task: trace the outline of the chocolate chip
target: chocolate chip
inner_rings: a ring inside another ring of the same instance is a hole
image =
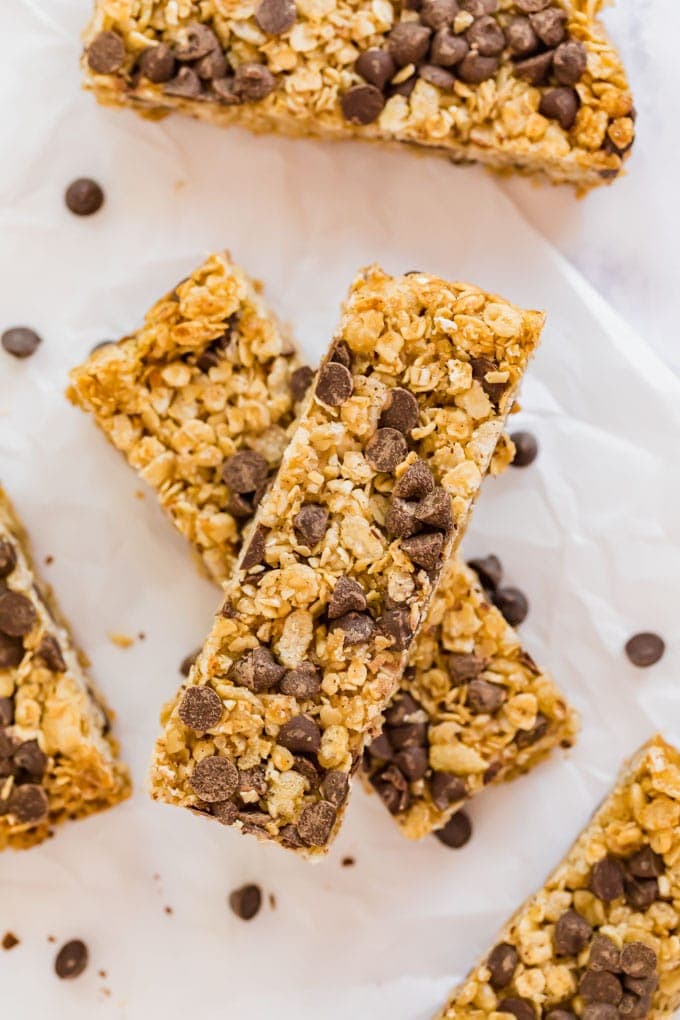
[[[411,392],[403,388],[397,387],[389,391],[386,403],[380,415],[379,424],[380,428],[394,429],[407,435],[418,424],[419,412],[417,400]]]
[[[552,2],[552,0],[515,0],[516,7],[525,14],[531,14],[542,10],[549,6]]]
[[[244,553],[240,566],[244,570],[248,570],[255,566],[263,565],[265,561],[266,541],[268,530],[263,526],[258,524],[252,534],[251,539]]]
[[[511,19],[505,29],[506,40],[513,56],[526,57],[534,53],[539,45],[539,41],[528,17],[518,16]]]
[[[457,0],[422,0],[422,4],[420,8],[420,21],[425,25],[435,30],[452,25],[455,17],[459,10]]]
[[[431,527],[440,529],[448,533],[453,527],[453,519],[450,494],[443,487],[437,487],[415,507],[415,516],[416,520]]]
[[[462,810],[455,813],[445,826],[440,829],[435,830],[434,834],[439,841],[445,845],[452,848],[461,848],[468,842],[472,834],[472,828],[470,820],[467,814]]]
[[[222,800],[229,800],[237,790],[239,781],[238,770],[232,761],[227,758],[222,758],[216,753],[207,758],[202,758],[194,768],[189,781],[193,790],[201,799],[211,804],[215,801]]]
[[[387,731],[388,738],[393,748],[398,751],[408,748],[415,747],[424,747],[427,743],[427,737],[428,727],[426,722],[407,722],[400,725],[390,727]]]
[[[381,472],[391,472],[408,456],[408,448],[406,440],[400,431],[390,427],[378,429],[368,442],[365,448],[365,454],[366,458],[374,469]]]
[[[556,952],[560,955],[567,956],[577,956],[587,944],[592,934],[592,927],[584,917],[574,909],[568,909],[557,921],[554,935]]]
[[[210,805],[210,813],[220,824],[230,826],[236,823],[239,816],[239,810],[236,804],[231,799],[214,803]]]
[[[99,32],[92,41],[87,50],[87,61],[91,70],[98,74],[113,74],[124,65],[126,53],[124,40],[119,34],[110,30]]]
[[[247,807],[238,813],[238,819],[241,823],[241,830],[242,834],[252,834],[259,838],[267,835],[267,827],[271,821],[270,815],[253,807]]]
[[[14,706],[13,699],[9,697],[0,697],[0,728],[12,725],[14,718]]]
[[[462,61],[469,51],[469,46],[465,38],[456,34],[447,27],[441,27],[435,34],[431,49],[431,59],[434,63],[447,68],[456,66]]]
[[[492,714],[497,711],[506,699],[506,692],[501,686],[479,679],[475,679],[468,685],[466,703],[473,714]]]
[[[570,40],[559,45],[555,52],[553,60],[553,74],[559,83],[566,86],[573,85],[578,82],[586,68],[587,56],[584,44],[577,40]]]
[[[45,635],[42,639],[38,648],[37,653],[44,662],[48,669],[55,673],[64,672],[67,668],[58,640],[52,635]]]
[[[49,804],[46,792],[41,786],[33,784],[24,784],[14,789],[8,804],[8,811],[15,816],[20,824],[37,824],[47,819]]]
[[[364,612],[367,608],[366,596],[360,584],[354,579],[344,576],[337,579],[328,606],[327,613],[330,620],[336,619],[350,612]]]
[[[428,754],[425,748],[421,747],[407,747],[402,750],[396,755],[394,760],[396,765],[408,780],[412,782],[422,778],[426,773],[428,769]]]
[[[13,753],[13,762],[15,769],[20,770],[30,779],[34,781],[41,781],[46,771],[48,761],[47,757],[35,739],[31,739],[20,744]]]
[[[468,29],[466,33],[467,42],[483,56],[496,56],[502,52],[506,44],[504,33],[497,21],[492,17],[487,15],[476,19]]]
[[[314,376],[314,370],[309,366],[304,365],[295,369],[291,375],[290,382],[290,387],[293,398],[295,402],[300,401],[305,396]]]
[[[417,565],[427,570],[435,570],[440,564],[444,540],[442,534],[438,533],[417,535],[402,540],[401,546],[405,554]]]
[[[420,719],[422,712],[422,708],[408,692],[404,692],[395,696],[387,709],[385,713],[385,723],[390,727],[399,726],[406,722],[412,721],[414,716]]]
[[[366,82],[382,91],[396,72],[396,66],[390,54],[385,50],[373,48],[363,52],[356,61],[355,68],[357,72]]]
[[[662,856],[654,852],[650,846],[646,845],[630,856],[627,860],[627,870],[633,876],[639,878],[646,878],[659,877],[664,874],[665,867]]]
[[[635,1018],[635,1020],[642,1020],[647,1017],[652,1004],[652,995],[645,996],[639,999],[635,994],[625,993],[617,1008],[615,1008],[615,1016],[614,1020],[622,1020],[622,1018]]]
[[[453,73],[441,67],[434,64],[422,64],[419,69],[419,74],[422,79],[439,88],[445,91],[452,91],[456,80]]]
[[[305,844],[312,846],[323,846],[328,842],[336,817],[336,809],[329,801],[323,800],[317,803],[309,805],[302,811],[298,825],[298,832]]]
[[[513,467],[524,467],[530,465],[535,460],[538,453],[538,443],[535,436],[531,433],[526,431],[512,433],[510,437],[515,446],[515,454],[512,463]]]
[[[620,980],[611,972],[587,970],[582,974],[579,984],[579,991],[586,1002],[602,1002],[617,1005],[621,1000],[623,992]]]
[[[476,52],[469,52],[457,67],[457,72],[460,79],[464,82],[470,84],[478,84],[493,77],[498,69],[499,65],[499,58],[491,56],[484,56]]]
[[[624,975],[624,988],[639,997],[651,996],[658,986],[659,980],[655,971],[650,974],[641,978],[635,978],[628,975]]]
[[[372,784],[389,812],[393,815],[399,814],[407,810],[410,805],[411,798],[406,777],[396,765],[391,764],[371,780]]]
[[[14,638],[6,635],[0,632],[0,669],[4,669],[13,668],[19,666],[24,656],[25,652],[21,637]]]
[[[252,450],[241,450],[225,460],[222,467],[222,476],[225,483],[234,491],[241,494],[254,492],[258,487],[266,482],[268,475],[268,466],[264,456]]]
[[[9,951],[20,944],[20,940],[13,932],[6,932],[0,941],[3,950]]]
[[[658,662],[665,652],[665,643],[661,637],[651,632],[641,632],[630,638],[625,645],[625,652],[631,663],[641,668],[645,668]]]
[[[640,942],[631,942],[623,947],[620,960],[621,970],[632,978],[647,978],[655,973],[657,965],[657,955],[651,948]]]
[[[520,749],[534,744],[544,737],[549,728],[549,721],[543,713],[539,712],[536,717],[536,721],[533,727],[529,730],[519,731],[515,739],[516,744]]]
[[[187,26],[186,34],[187,42],[175,49],[175,54],[178,60],[187,62],[201,59],[211,52],[222,47],[218,37],[209,25],[194,21]]]
[[[536,1020],[536,1014],[535,1009],[529,1000],[521,997],[509,997],[502,1000],[497,1007],[497,1011],[511,1014],[518,1020]]]
[[[261,29],[269,35],[279,35],[291,28],[297,19],[297,9],[294,0],[261,0],[255,10],[255,19]]]
[[[320,367],[315,389],[316,397],[323,403],[331,407],[339,406],[345,403],[353,393],[353,381],[352,376],[348,368],[338,362],[330,361]]]
[[[645,880],[641,880],[627,877],[624,881],[624,893],[627,904],[635,910],[642,911],[646,910],[658,899],[659,895],[658,883],[656,878]]]
[[[141,74],[151,82],[158,84],[167,82],[172,78],[175,72],[175,59],[171,49],[167,44],[161,43],[157,45],[150,46],[143,51],[139,60],[139,67]]]
[[[294,697],[299,700],[316,697],[321,688],[321,680],[318,669],[311,663],[307,662],[294,669],[288,670],[284,675],[279,686],[281,693]]]
[[[228,75],[223,78],[214,78],[211,83],[211,90],[218,100],[228,105],[238,105],[243,101],[243,97],[235,93],[235,79],[233,75]]]
[[[255,793],[259,798],[265,795],[268,787],[265,769],[263,766],[254,766],[248,769],[239,770],[239,793],[244,794]]]
[[[408,648],[413,633],[410,623],[410,611],[404,608],[397,608],[385,612],[379,620],[376,628],[380,634],[391,639],[393,650],[402,651]]]
[[[526,619],[529,610],[529,606],[527,598],[519,589],[512,587],[499,588],[494,592],[492,597],[494,604],[500,611],[508,623],[514,627],[519,625]]]
[[[297,849],[304,846],[297,829],[294,825],[288,824],[279,831],[279,837],[283,846],[293,849]]]
[[[225,56],[220,49],[215,49],[199,60],[194,66],[194,68],[201,79],[209,81],[213,79],[222,80],[227,76],[228,66]]]
[[[438,809],[444,810],[454,803],[464,799],[467,792],[464,780],[450,773],[434,772],[430,784],[430,790],[433,802]]]
[[[492,554],[486,557],[469,560],[467,565],[476,573],[483,588],[491,591],[495,591],[502,580],[503,570],[501,562],[497,556]]]
[[[406,538],[422,530],[422,525],[416,518],[417,503],[393,497],[389,505],[385,520],[385,524],[388,534],[393,537]]]
[[[185,691],[178,709],[178,713],[183,723],[188,727],[198,732],[205,732],[218,724],[223,715],[223,705],[221,699],[215,690],[206,685],[191,686]]]
[[[254,62],[245,62],[236,69],[234,80],[234,93],[239,97],[247,101],[259,101],[271,93],[276,88],[276,79],[270,70],[262,64]]]
[[[532,84],[537,86],[545,83],[552,69],[553,57],[553,51],[550,50],[517,62],[514,65],[514,70],[516,75]]]
[[[383,732],[368,745],[368,753],[371,758],[385,762],[390,761],[394,755],[387,735]]]
[[[0,631],[11,637],[19,637],[28,634],[37,620],[37,613],[32,603],[26,596],[10,590],[0,591]]]
[[[256,916],[261,907],[262,895],[260,887],[254,884],[246,884],[230,893],[228,902],[230,907],[234,914],[242,920],[249,920]]]
[[[393,27],[388,36],[387,44],[390,53],[398,67],[402,67],[412,63],[417,64],[425,58],[429,48],[431,30],[425,25],[410,21],[399,23]]]
[[[556,47],[564,40],[566,33],[567,13],[560,8],[552,6],[530,16],[531,26],[543,44],[549,47]]]
[[[17,561],[16,553],[13,545],[8,541],[4,539],[0,539],[0,578],[5,578],[14,571]]]
[[[343,340],[338,340],[333,344],[328,361],[341,364],[350,370],[352,366],[352,354],[348,344]]]
[[[347,774],[341,771],[335,770],[331,770],[325,776],[321,784],[320,790],[324,799],[336,807],[340,807],[347,798],[349,790],[349,778]]]
[[[328,513],[325,507],[318,504],[305,504],[293,519],[293,526],[297,540],[303,545],[313,549],[325,535],[328,524]]]
[[[319,751],[321,744],[321,731],[317,722],[309,716],[299,715],[288,720],[281,726],[276,742],[292,752],[315,754]]]
[[[265,646],[259,646],[241,656],[232,666],[229,671],[228,676],[231,681],[256,693],[268,690],[277,685],[283,677],[285,670],[276,662],[271,653]]]
[[[253,497],[230,491],[227,502],[227,510],[235,517],[239,519],[245,520],[253,516],[255,510]]]
[[[97,182],[89,178],[79,178],[72,182],[68,187],[65,194],[65,203],[70,211],[79,216],[88,216],[97,212],[104,203],[104,192]]]
[[[605,856],[593,866],[589,879],[588,887],[595,896],[604,902],[611,902],[623,896],[624,892],[623,881],[623,869],[619,860],[611,856]]]
[[[435,482],[431,470],[423,460],[418,460],[409,466],[401,477],[396,483],[393,490],[393,495],[406,500],[413,499],[421,500],[435,489]]]
[[[343,631],[345,644],[352,645],[368,641],[373,633],[375,624],[367,613],[351,612],[333,621],[333,629],[337,628]]]
[[[600,1002],[588,1004],[585,1008],[582,1014],[582,1020],[619,1020],[619,1012],[616,1007],[610,1004]]]
[[[201,81],[196,71],[192,67],[184,66],[179,69],[177,74],[165,84],[163,91],[168,95],[183,98],[196,98],[201,95],[202,89]]]
[[[34,331],[27,327],[13,327],[3,332],[0,340],[5,351],[15,357],[21,359],[29,357],[35,352],[42,341],[40,336]],[[1,574],[0,576],[8,576],[5,574]]]
[[[577,92],[572,88],[563,87],[549,90],[542,95],[539,105],[539,112],[548,119],[557,119],[564,130],[568,130],[573,126],[580,103],[580,99]]]
[[[486,965],[490,972],[490,983],[493,988],[498,990],[506,987],[510,984],[519,961],[518,953],[514,946],[506,942],[502,942],[495,946],[486,961]]]
[[[61,979],[72,979],[81,975],[87,967],[89,959],[89,953],[86,945],[82,940],[76,939],[68,942],[62,946],[56,957],[54,966],[57,976]]]
[[[620,971],[620,952],[613,941],[607,936],[600,934],[596,934],[593,939],[590,948],[588,964],[589,969],[596,971],[608,971],[614,973]]]

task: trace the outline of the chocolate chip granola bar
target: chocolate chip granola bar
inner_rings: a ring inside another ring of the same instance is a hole
[[[618,176],[634,139],[634,109],[623,65],[599,21],[600,0],[407,0],[403,5],[384,0],[257,0],[228,6],[216,0],[98,0],[86,36],[83,63],[86,84],[104,104],[132,106],[152,117],[175,109],[218,124],[238,124],[252,130],[335,138],[353,137],[401,143],[445,156],[455,162],[480,161],[495,169],[543,173],[556,182],[568,182],[584,189]]]
[[[49,591],[36,578],[26,535],[4,491],[0,488],[0,848],[25,849],[48,837],[51,826],[67,819],[77,819],[114,805],[130,794],[128,771],[117,760],[117,746],[110,733],[110,716],[86,674],[83,661]]]
[[[337,335],[320,368],[274,482],[259,504],[252,532],[226,590],[226,599],[188,681],[164,714],[164,732],[157,745],[151,779],[153,797],[190,808],[309,855],[323,853],[338,825],[346,801],[350,774],[359,763],[367,735],[374,734],[406,664],[407,651],[421,624],[441,571],[458,544],[526,364],[539,339],[543,318],[464,284],[452,284],[418,273],[394,278],[373,267],[356,278]],[[395,525],[407,515],[411,528]]]
[[[439,1015],[437,1020],[504,1020],[513,1016],[518,1020],[623,1020],[627,1018],[665,1020],[680,1006],[680,753],[657,735],[641,749],[557,869],[550,875],[542,889],[529,899],[505,927],[490,954],[465,980]]]

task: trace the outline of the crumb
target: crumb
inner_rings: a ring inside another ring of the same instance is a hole
[[[140,641],[142,641],[146,639],[146,634],[143,632],[139,632],[137,636]]]
[[[46,565],[51,565],[54,561],[54,556],[49,554],[45,557],[44,561]]]
[[[145,499],[145,494],[143,490],[136,490],[134,494],[137,499],[141,500]]]
[[[11,950],[20,943],[20,940],[14,933],[7,931],[3,937],[1,943],[3,950]]]
[[[160,881],[161,879],[161,877],[159,873],[154,873],[152,877],[154,881]]]
[[[98,969],[98,976],[102,978],[102,979],[106,979],[107,975],[107,973],[104,969],[100,969],[99,971]]]
[[[47,938],[48,943],[52,944],[56,942],[56,937],[52,935],[48,935]]]
[[[164,908],[164,912],[168,915],[172,915],[173,913],[173,908],[170,906],[165,906]]]
[[[102,995],[108,998],[109,997],[111,996],[111,991],[108,987],[103,987],[101,990]]]
[[[108,632],[108,638],[113,644],[122,649],[125,649],[131,646],[134,642],[135,639],[123,633],[113,631],[115,632]]]
[[[273,893],[269,893],[269,903],[272,910],[276,909],[277,905],[277,901],[275,896]]]
[[[184,180],[180,179],[175,182],[174,186],[175,190],[180,190],[186,186],[186,182]]]
[[[353,867],[356,863],[355,859],[351,856],[342,857],[341,864],[342,867]]]

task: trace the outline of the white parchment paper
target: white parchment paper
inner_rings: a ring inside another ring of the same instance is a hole
[[[527,225],[485,173],[356,145],[333,146],[222,132],[178,118],[155,124],[101,108],[79,91],[78,34],[89,12],[85,0],[7,0],[0,6],[2,130],[0,170],[0,328],[25,323],[41,332],[45,343],[31,360],[18,363],[0,352],[0,473],[32,533],[39,559],[55,557],[44,569],[93,664],[93,675],[118,713],[119,733],[137,785],[132,802],[88,821],[63,827],[54,840],[30,852],[0,857],[0,932],[14,930],[22,945],[0,956],[0,1015],[14,1020],[196,1017],[259,1020],[425,1020],[522,899],[540,885],[609,787],[622,759],[657,728],[680,739],[677,624],[680,584],[678,437],[680,433],[680,383]],[[521,630],[532,655],[549,666],[584,717],[579,745],[512,785],[487,791],[471,805],[475,838],[457,853],[432,840],[410,845],[398,834],[380,803],[357,788],[344,830],[326,862],[315,866],[147,799],[144,780],[160,707],[179,682],[178,663],[205,636],[217,601],[212,586],[197,576],[186,548],[119,455],[62,395],[67,371],[98,341],[136,328],[147,306],[212,250],[225,247],[266,284],[268,296],[315,362],[331,334],[347,284],[359,266],[376,259],[393,272],[415,268],[463,278],[550,313],[544,343],[524,387],[523,413],[512,423],[537,432],[542,452],[533,467],[488,482],[464,548],[469,554],[496,551],[505,563],[507,579],[528,592],[532,612]],[[97,216],[80,221],[63,208],[63,188],[81,174],[94,176],[106,187],[106,206]],[[73,984],[56,980],[49,937],[86,939],[93,963]],[[659,631],[669,643],[665,659],[647,672],[631,667],[621,651],[627,636],[643,628]],[[233,917],[225,903],[229,890],[255,880],[277,900],[248,924]],[[108,631],[146,635],[126,651],[110,644]],[[356,858],[355,868],[340,867],[347,854]]]

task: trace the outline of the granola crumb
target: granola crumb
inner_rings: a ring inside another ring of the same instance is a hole
[[[10,950],[20,944],[20,940],[13,932],[9,931],[4,934],[1,942],[3,950]]]
[[[344,856],[341,861],[341,866],[344,868],[352,867],[355,866],[356,862],[355,858],[351,856]]]
[[[122,649],[126,649],[134,644],[134,638],[121,632],[111,631],[107,635],[111,643]]]

